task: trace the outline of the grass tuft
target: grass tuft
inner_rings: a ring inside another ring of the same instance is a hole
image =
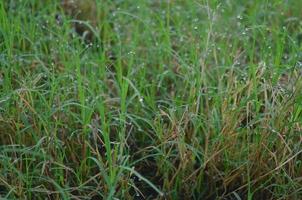
[[[294,0],[282,1],[219,1],[215,0],[191,1],[97,1],[96,15],[93,24],[80,18],[70,16],[64,11],[59,1],[17,0],[0,1],[0,198],[9,199],[302,199],[302,94],[301,13],[302,2]],[[88,41],[75,30],[75,23],[79,23],[92,32],[94,39]]]

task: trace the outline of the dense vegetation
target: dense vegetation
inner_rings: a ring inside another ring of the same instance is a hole
[[[64,13],[58,0],[2,0],[0,4],[0,198],[7,199],[255,199],[302,199],[302,27],[302,1],[294,0],[167,0],[133,1],[129,0],[97,1],[97,27],[92,27],[94,38],[91,42],[84,41],[72,28],[74,19]]]

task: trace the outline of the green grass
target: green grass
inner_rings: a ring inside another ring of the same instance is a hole
[[[98,1],[98,10],[104,16],[95,32],[100,30],[99,39],[91,44],[83,44],[79,36],[72,37],[71,19],[63,15],[58,1],[50,0],[0,0],[0,199],[204,199],[302,199],[302,40],[302,1],[288,0],[220,1],[216,0],[124,1]],[[59,13],[63,17],[63,25],[57,24],[55,15]],[[109,54],[114,55],[115,59],[110,58]]]

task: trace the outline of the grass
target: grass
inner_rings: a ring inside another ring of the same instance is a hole
[[[102,31],[98,40],[90,44],[82,44],[80,37],[72,34],[71,19],[63,15],[58,1],[48,0],[7,0],[0,3],[0,199],[7,199],[302,199],[302,193],[302,81],[301,77],[302,69],[301,39],[302,1],[291,0],[220,1],[216,0],[125,1],[98,1],[98,11],[104,15],[95,32]],[[55,17],[59,13],[64,21],[59,25]]]

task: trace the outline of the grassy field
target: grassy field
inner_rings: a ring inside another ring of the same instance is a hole
[[[274,199],[302,200],[302,0],[150,0],[134,1],[128,0],[98,1],[98,16],[103,16],[94,28],[95,40],[85,44],[72,28],[72,19],[64,14],[58,0],[2,0],[0,4],[0,199],[180,199]]]

